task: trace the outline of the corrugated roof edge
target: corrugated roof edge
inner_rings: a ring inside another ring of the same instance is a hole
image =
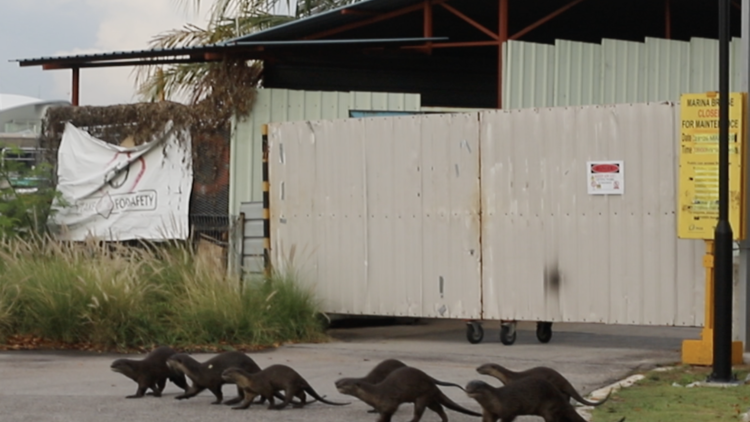
[[[240,42],[230,45],[213,44],[201,46],[184,47],[172,49],[152,49],[85,54],[81,55],[31,58],[25,59],[13,59],[9,62],[18,62],[22,65],[30,63],[35,63],[72,60],[105,59],[114,59],[141,58],[150,56],[158,58],[160,54],[178,56],[198,52],[206,52],[210,50],[220,51],[233,47],[248,47],[257,46],[270,47],[274,46],[317,45],[356,44],[379,44],[402,43],[406,44],[413,43],[449,41],[449,37],[416,37],[414,38],[378,38],[368,39],[306,40],[272,41]]]

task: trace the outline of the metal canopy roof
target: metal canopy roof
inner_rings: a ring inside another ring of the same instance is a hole
[[[145,64],[159,64],[219,60],[220,56],[211,56],[211,53],[241,53],[248,58],[253,58],[252,53],[261,53],[265,51],[275,49],[317,46],[340,46],[367,45],[371,46],[404,45],[414,45],[429,42],[447,41],[448,37],[416,37],[414,38],[393,38],[314,40],[252,41],[241,39],[231,40],[231,43],[224,43],[199,46],[168,49],[151,49],[77,55],[23,59],[14,60],[21,66],[34,66],[41,65],[46,69],[123,66]]]

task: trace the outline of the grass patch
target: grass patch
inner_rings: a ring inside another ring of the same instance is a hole
[[[225,274],[214,261],[203,259],[183,244],[131,247],[86,243],[63,244],[47,238],[29,240],[7,239],[0,241],[0,343],[12,338],[39,338],[66,345],[77,344],[96,349],[127,349],[166,344],[194,350],[210,345],[227,349],[271,346],[282,342],[319,341],[325,338],[317,301],[311,291],[301,287],[297,277],[281,274],[242,282]]]
[[[750,408],[750,385],[726,388],[712,387],[686,387],[689,383],[705,381],[712,371],[710,367],[681,365],[670,370],[661,372],[651,371],[645,374],[644,378],[630,387],[619,390],[604,405],[597,407],[592,413],[592,422],[602,422],[614,420],[625,415],[628,420],[636,420],[640,422],[675,422],[679,421],[704,422],[737,422],[741,413],[747,412]],[[750,370],[748,365],[733,366],[738,380],[744,380]]]

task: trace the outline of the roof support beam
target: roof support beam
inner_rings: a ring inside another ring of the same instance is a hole
[[[423,7],[423,15],[424,13],[423,22],[423,36],[426,38],[431,38],[433,35],[433,13],[432,6],[429,0],[424,0]],[[432,51],[433,42],[426,42],[426,50],[429,55]]]
[[[477,41],[455,42],[436,43],[432,45],[432,48],[444,48],[467,47],[478,47],[497,46],[499,41]],[[405,46],[401,49],[424,49],[425,47],[423,44],[418,46]]]
[[[499,36],[480,24],[453,7],[447,4],[443,3],[441,6],[456,16],[470,24],[472,26],[489,36],[493,39],[499,40]]]
[[[71,101],[72,106],[79,106],[80,78],[80,68],[74,67],[72,70],[72,80]]]
[[[390,12],[378,15],[371,18],[327,30],[302,38],[305,39],[318,39],[333,35],[353,29],[363,27],[375,23],[386,20],[406,14],[420,10],[424,7],[422,3],[417,3],[417,4]],[[432,5],[438,5],[446,2],[449,0],[429,0]]]
[[[665,0],[665,39],[671,39],[671,0]]]
[[[512,40],[516,40],[518,39],[527,33],[540,26],[563,13],[569,9],[580,3],[585,0],[572,0],[568,5],[563,6],[534,23],[530,25],[518,32],[512,35],[509,39]]]
[[[497,108],[502,110],[503,82],[503,68],[504,64],[503,57],[503,45],[508,39],[508,0],[499,0],[498,29],[498,51],[497,90],[498,94],[497,103]]]

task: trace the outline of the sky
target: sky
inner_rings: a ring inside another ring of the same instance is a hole
[[[205,28],[210,0],[201,1],[202,11],[196,12],[177,0],[0,0],[0,93],[22,95],[49,100],[70,100],[71,74],[70,69],[42,71],[40,66],[22,67],[10,60],[51,56],[146,49],[151,38],[162,31],[179,28],[189,22]],[[80,73],[80,105],[108,105],[136,102],[134,67],[82,69]]]

